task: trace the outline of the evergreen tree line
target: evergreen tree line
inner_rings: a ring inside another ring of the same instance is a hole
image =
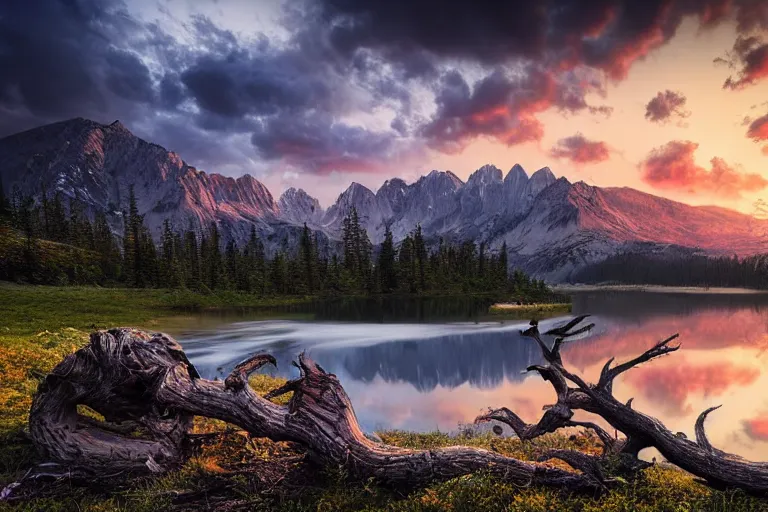
[[[133,188],[129,192],[128,209],[123,212],[123,240],[113,237],[105,215],[99,212],[92,221],[85,213],[84,203],[75,198],[65,201],[60,191],[50,195],[43,190],[40,201],[21,196],[16,189],[9,200],[0,188],[0,220],[6,227],[1,236],[23,236],[24,256],[11,268],[0,268],[0,278],[46,284],[95,284],[137,287],[185,288],[198,291],[233,290],[258,294],[294,295],[487,293],[501,295],[523,301],[547,301],[555,298],[543,281],[532,280],[519,269],[509,274],[506,243],[498,253],[491,254],[484,245],[467,242],[456,245],[440,242],[435,249],[429,250],[419,225],[396,247],[389,227],[377,254],[354,208],[343,221],[341,247],[338,255],[322,256],[317,236],[304,225],[296,251],[280,251],[268,258],[254,226],[245,244],[238,244],[232,239],[225,242],[215,223],[200,232],[192,230],[176,231],[166,220],[159,245],[155,243],[138,209]],[[39,258],[41,244],[55,242],[82,249],[73,256],[72,268],[56,268],[57,275],[43,270],[47,263]],[[81,271],[89,264],[98,267],[88,272]]]
[[[572,282],[593,283],[649,284],[672,286],[739,287],[743,288],[768,289],[768,254],[739,258],[735,256],[727,257],[709,257],[702,255],[693,255],[659,256],[627,253],[623,253],[608,258],[602,262],[585,268],[573,277]]]

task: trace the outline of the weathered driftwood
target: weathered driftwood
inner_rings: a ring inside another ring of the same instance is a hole
[[[617,456],[627,471],[647,466],[636,457],[641,449],[654,446],[670,462],[718,487],[734,487],[757,493],[768,491],[768,464],[751,462],[713,448],[704,433],[704,419],[715,407],[703,412],[696,423],[696,442],[674,434],[658,421],[613,398],[612,384],[616,377],[637,365],[679,349],[669,344],[677,335],[662,341],[636,358],[615,366],[608,360],[596,384],[589,384],[565,368],[559,350],[567,338],[591,329],[593,324],[578,327],[586,317],[578,317],[564,326],[544,333],[555,338],[551,348],[542,338],[535,321],[523,334],[538,342],[547,364],[528,367],[551,383],[558,397],[555,404],[547,407],[539,423],[527,424],[508,408],[489,411],[475,421],[497,420],[509,425],[523,441],[560,428],[578,426],[594,430],[605,446],[603,458],[567,450],[554,450],[540,460],[559,458],[581,472],[571,472],[545,464],[521,461],[484,450],[460,446],[433,450],[409,450],[370,441],[361,431],[348,396],[336,378],[302,354],[297,361],[301,376],[261,398],[247,385],[248,374],[267,364],[275,364],[274,358],[265,354],[255,355],[237,366],[223,382],[201,379],[179,345],[168,336],[127,329],[93,332],[89,345],[68,356],[41,383],[30,413],[30,436],[43,457],[74,473],[125,471],[163,471],[180,465],[185,459],[185,442],[194,415],[224,420],[248,431],[253,436],[300,443],[319,464],[342,465],[351,475],[401,487],[419,486],[485,469],[519,485],[540,484],[576,490],[600,490],[610,483],[603,470],[606,456]],[[599,415],[626,437],[618,440],[596,424],[572,420],[575,409]],[[79,415],[76,405],[86,405],[104,416],[104,423]],[[277,405],[268,399],[293,391],[288,405]]]
[[[607,361],[602,370],[597,384],[590,384],[564,367],[559,348],[567,338],[591,328],[592,324],[573,331],[587,316],[576,318],[565,326],[543,334],[556,336],[551,349],[543,340],[535,321],[521,334],[536,340],[548,365],[528,367],[528,371],[535,371],[552,384],[557,394],[557,403],[547,407],[539,422],[532,425],[525,423],[513,412],[506,408],[492,410],[476,419],[477,422],[497,420],[507,424],[523,439],[530,439],[563,427],[579,425],[593,429],[603,442],[607,454],[615,454],[624,458],[624,464],[631,468],[641,467],[645,464],[637,459],[639,451],[648,447],[654,447],[670,462],[700,478],[713,487],[722,488],[740,488],[752,493],[761,494],[768,492],[768,463],[752,462],[712,447],[705,434],[704,423],[707,415],[720,407],[712,407],[702,412],[695,423],[696,441],[672,433],[659,420],[632,409],[632,398],[626,403],[619,402],[612,394],[612,383],[619,375],[640,364],[676,351],[681,345],[670,345],[679,335],[674,335],[657,343],[638,357],[612,367],[613,358]],[[575,422],[571,420],[574,410],[584,410],[598,415],[626,437],[620,440],[615,439],[602,428],[592,423]],[[591,472],[597,479],[601,478],[596,459],[575,451],[573,461],[560,451],[557,457],[586,472]]]
[[[30,416],[30,432],[34,443],[44,457],[75,473],[125,471],[161,471],[178,466],[185,459],[184,438],[195,415],[221,419],[247,430],[252,436],[299,443],[308,449],[309,455],[321,464],[343,465],[351,475],[401,487],[419,486],[485,469],[520,485],[539,484],[578,490],[596,490],[602,485],[590,474],[580,474],[544,464],[521,461],[489,451],[461,446],[432,450],[409,450],[370,441],[361,431],[349,399],[335,375],[326,372],[303,354],[296,363],[302,375],[262,398],[247,385],[247,374],[267,364],[276,364],[273,357],[262,354],[254,356],[237,366],[224,382],[201,379],[174,339],[162,334],[149,334],[129,328],[92,333],[89,345],[70,355],[51,372],[41,384],[34,400]],[[105,416],[105,424],[79,416],[77,404],[85,405]],[[138,427],[145,435],[127,434],[114,426],[118,422]],[[286,407],[273,403],[268,399],[289,392],[294,393]]]

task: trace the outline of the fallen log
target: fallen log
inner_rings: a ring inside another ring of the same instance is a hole
[[[262,398],[247,385],[248,374],[267,364],[275,364],[274,357],[258,354],[239,364],[223,382],[201,379],[177,342],[165,334],[151,334],[132,329],[115,329],[92,333],[89,344],[64,359],[40,384],[30,412],[30,433],[34,444],[45,459],[56,463],[71,474],[95,474],[118,471],[159,472],[177,467],[185,461],[184,443],[194,415],[224,420],[249,432],[251,436],[299,443],[307,449],[309,457],[324,465],[343,466],[350,475],[363,479],[372,478],[384,484],[403,488],[420,486],[483,470],[520,485],[547,485],[574,491],[598,491],[604,486],[593,474],[572,472],[546,464],[522,461],[485,450],[461,446],[430,450],[412,450],[370,441],[360,429],[351,402],[336,376],[325,371],[303,353],[294,364],[300,369],[300,376]],[[79,415],[77,405],[85,405],[104,416],[104,425]],[[278,405],[268,399],[290,392],[294,393],[287,405]],[[137,425],[137,430],[129,435],[115,427],[115,423]]]

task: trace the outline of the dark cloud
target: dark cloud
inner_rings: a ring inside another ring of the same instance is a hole
[[[365,2],[350,0],[323,0],[319,2],[322,18],[330,21],[332,44],[342,53],[351,54],[360,48],[371,48],[386,53],[391,60],[410,60],[410,54],[423,52],[440,57],[460,57],[491,64],[506,60],[511,55],[540,56],[548,23],[548,14],[544,5],[536,2],[520,1],[497,2],[490,0],[482,0],[471,5],[462,2],[429,0],[406,1],[402,0],[376,0]]]
[[[185,99],[187,94],[178,76],[172,73],[164,76],[160,83],[160,98],[162,105],[168,109],[172,110],[178,107]]]
[[[394,147],[395,139],[393,134],[386,132],[374,132],[360,127],[333,121],[322,114],[310,113],[293,116],[282,116],[261,122],[251,137],[251,141],[261,157],[270,160],[279,159],[293,165],[315,173],[324,174],[334,171],[373,171],[383,169],[387,159]]]
[[[332,86],[327,75],[322,75],[299,55],[292,52],[281,52],[263,55],[254,55],[244,50],[237,50],[221,56],[203,56],[181,74],[181,80],[189,94],[203,111],[224,117],[265,116],[274,115],[289,110],[295,112],[310,108],[331,109],[334,98]]]
[[[425,55],[435,59],[463,59],[492,66],[522,57],[562,68],[584,64],[605,70],[615,79],[624,78],[632,64],[669,40],[674,35],[685,15],[698,15],[700,23],[706,27],[714,26],[735,13],[741,30],[750,30],[760,23],[754,20],[755,13],[764,10],[756,0],[546,0],[538,3],[525,0],[464,2],[429,0],[318,0],[320,13],[316,16],[329,24],[331,44],[343,54],[351,55],[362,48],[375,50],[406,66],[416,54],[422,59]]]
[[[752,119],[747,132],[747,136],[757,143],[761,143],[768,142],[768,114],[763,116],[753,120]],[[768,143],[761,148],[762,153],[768,156]]]
[[[743,192],[754,192],[766,188],[768,181],[758,174],[739,172],[720,158],[715,157],[711,161],[710,171],[695,164],[694,154],[699,145],[689,141],[671,141],[664,146],[653,150],[641,165],[644,180],[656,188],[677,190],[691,194],[705,194],[727,198],[739,198]]]
[[[738,22],[737,30],[741,33],[746,33],[760,29],[768,29],[768,3],[762,0],[745,0],[738,2],[739,8],[736,13],[737,22]]]
[[[553,87],[549,74],[528,69],[516,76],[510,76],[503,71],[498,70],[488,75],[471,87],[459,72],[454,70],[442,75],[436,98],[438,108],[435,117],[423,128],[422,133],[431,147],[449,153],[461,151],[468,142],[479,136],[488,136],[504,144],[512,145],[530,141],[540,140],[543,134],[543,127],[532,115],[542,109],[538,106],[549,101]]]
[[[674,117],[682,119],[690,116],[690,111],[685,110],[686,98],[682,93],[670,90],[666,90],[657,94],[654,98],[650,100],[646,106],[645,118],[652,122],[663,123]]]
[[[106,70],[105,82],[111,91],[122,98],[140,103],[152,103],[155,99],[155,91],[149,70],[136,55],[130,52],[121,50],[110,50],[106,57],[106,63],[109,65]]]
[[[120,5],[107,1],[73,1],[43,0],[32,2],[9,0],[0,3],[0,80],[0,110],[16,114],[0,116],[0,134],[7,134],[42,123],[68,117],[82,116],[103,117],[110,114],[115,107],[112,101],[116,95],[126,100],[127,110],[131,110],[131,101],[145,102],[151,100],[151,88],[147,83],[148,70],[136,57],[116,49],[110,42],[128,37],[137,26],[122,10]]]
[[[602,92],[603,83],[598,80],[590,80],[574,72],[557,75],[537,65],[526,65],[512,71],[497,69],[477,82],[471,87],[458,71],[452,70],[442,75],[436,94],[437,113],[422,129],[422,134],[433,148],[449,153],[459,151],[475,137],[485,136],[509,146],[528,142],[541,140],[545,130],[536,115],[550,108],[555,108],[564,112],[576,112],[587,110],[605,114],[610,114],[610,107],[590,107],[584,97],[589,92]]]
[[[142,135],[160,143],[169,143],[186,158],[195,155],[212,166],[240,157],[257,157],[267,162],[282,159],[320,174],[331,169],[371,169],[374,161],[402,151],[404,144],[423,144],[444,152],[458,151],[476,137],[487,137],[507,145],[541,140],[545,131],[538,114],[552,108],[566,114],[582,112],[610,116],[611,106],[591,103],[592,95],[605,96],[605,78],[623,79],[633,64],[673,36],[684,15],[697,14],[702,25],[710,27],[733,15],[743,32],[768,25],[762,3],[750,0],[526,0],[465,2],[429,0],[310,0],[287,4],[283,22],[290,35],[278,41],[259,35],[246,36],[224,29],[204,16],[194,16],[185,26],[184,40],[173,37],[160,22],[146,23],[132,18],[122,0],[8,0],[0,3],[0,97],[0,136],[65,118],[81,116],[108,123],[118,118]],[[744,36],[735,45],[733,63],[742,67],[731,83],[737,88],[763,77],[762,42]],[[395,120],[384,130],[370,130],[345,119],[383,108]],[[436,113],[430,117],[420,110],[424,89],[435,93]],[[482,78],[469,81],[470,69]],[[197,147],[207,139],[209,149]]]
[[[592,141],[586,138],[580,133],[560,140],[550,151],[550,155],[555,158],[568,159],[576,163],[595,163],[604,161],[609,159],[610,153],[608,146],[603,141]]]
[[[736,41],[727,59],[719,58],[715,62],[726,62],[729,66],[737,69],[737,74],[728,77],[723,85],[725,89],[738,90],[754,84],[768,77],[768,43],[759,36],[739,36]]]

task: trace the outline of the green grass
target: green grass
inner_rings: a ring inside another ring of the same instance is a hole
[[[695,482],[689,475],[674,468],[658,465],[645,471],[601,497],[566,494],[554,489],[515,486],[480,472],[405,494],[386,489],[369,482],[352,482],[340,468],[317,468],[304,460],[301,446],[249,438],[245,433],[218,420],[196,418],[196,433],[227,432],[205,444],[182,468],[159,477],[127,479],[122,477],[94,488],[37,484],[38,496],[15,504],[0,503],[0,512],[13,510],[32,511],[194,510],[313,511],[532,511],[671,511],[768,511],[768,502],[752,498],[739,491],[714,491]],[[158,319],[186,308],[273,305],[284,302],[278,300],[260,301],[235,295],[200,296],[174,291],[36,287],[0,285],[0,488],[21,477],[36,457],[23,435],[31,399],[39,381],[63,356],[87,342],[88,332],[94,328],[129,324],[152,329]],[[460,444],[483,448],[526,460],[533,460],[550,448],[570,448],[596,454],[599,442],[589,434],[550,434],[529,442],[468,432],[452,436],[442,432],[422,433],[391,431],[378,433],[385,442],[402,447],[431,449]],[[283,381],[264,375],[254,375],[249,383],[261,395],[280,385]],[[284,404],[289,396],[278,398]]]
[[[193,310],[237,307],[242,308],[263,308],[303,303],[309,301],[312,297],[262,297],[250,294],[230,291],[202,294],[187,290],[80,287],[64,287],[17,285],[0,282],[0,323],[1,335],[21,337],[47,330],[52,331],[68,327],[87,330],[124,325],[152,328],[158,318]]]

